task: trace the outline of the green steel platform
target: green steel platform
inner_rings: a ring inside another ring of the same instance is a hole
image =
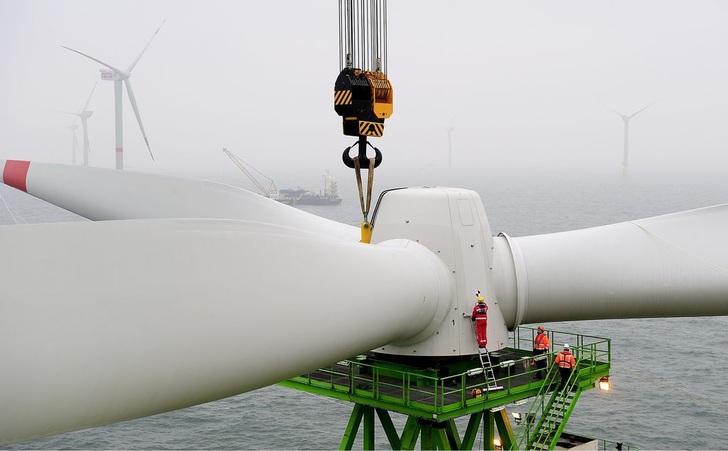
[[[357,356],[282,382],[282,386],[355,403],[340,449],[351,449],[362,421],[364,421],[363,449],[374,449],[374,417],[376,413],[393,449],[414,449],[419,437],[421,449],[471,449],[481,426],[487,444],[499,437],[503,449],[553,449],[558,446],[565,425],[581,393],[594,387],[600,379],[608,377],[611,361],[611,343],[610,339],[548,330],[549,337],[555,349],[549,355],[549,371],[546,379],[536,379],[531,347],[537,330],[521,326],[511,334],[509,347],[489,354],[492,365],[484,371],[477,356],[431,359],[402,357],[371,353]],[[558,371],[550,364],[564,342],[570,343],[578,365],[564,390],[558,386]],[[526,422],[514,432],[504,407],[512,402],[521,404],[526,400],[532,400]],[[394,427],[389,412],[404,413],[408,418],[401,435]],[[465,434],[460,437],[454,419],[470,416]]]

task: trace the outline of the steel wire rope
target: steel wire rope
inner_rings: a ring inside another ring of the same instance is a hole
[[[382,72],[387,74],[387,46],[388,48],[387,41],[387,2],[388,1],[384,0],[383,5],[383,21],[382,19],[383,25],[383,56],[381,64],[382,64]]]
[[[377,4],[378,0],[371,0],[370,13],[370,19],[371,36],[370,41],[371,45],[370,66],[370,70],[376,71],[378,68],[376,60],[377,60],[379,52],[378,43],[378,19]]]

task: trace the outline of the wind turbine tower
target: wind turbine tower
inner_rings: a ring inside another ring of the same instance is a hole
[[[634,117],[648,108],[656,102],[652,102],[652,103],[644,107],[630,115],[626,115],[618,112],[610,108],[610,110],[619,116],[622,120],[624,124],[624,141],[623,160],[622,164],[623,170],[623,176],[626,176],[628,173],[628,168],[629,164],[628,160],[629,156],[629,121]]]
[[[80,118],[82,126],[84,139],[83,156],[83,163],[86,167],[88,164],[88,156],[90,152],[90,148],[88,136],[87,124],[87,120],[94,112],[87,109],[97,84],[95,84],[84,106],[78,113],[74,113],[62,111],[62,113],[71,114]],[[73,164],[76,165],[76,153],[78,146],[75,130],[78,126],[75,120],[72,126],[73,132]]]
[[[76,131],[79,126],[75,118],[69,128],[72,134],[72,164],[75,165],[77,164],[77,160],[78,142],[77,138]]]
[[[115,108],[115,130],[116,152],[116,169],[121,170],[124,168],[123,159],[123,135],[122,112],[122,81],[125,86],[133,110],[146,145],[152,159],[154,159],[143,125],[130,81],[131,72],[147,49],[158,32],[164,23],[163,21],[136,59],[124,70],[118,68],[77,50],[62,46],[62,47],[84,56],[106,67],[108,69],[100,69],[102,80],[114,80]]]

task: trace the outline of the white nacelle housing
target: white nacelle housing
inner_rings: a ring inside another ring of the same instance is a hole
[[[449,269],[452,275],[454,291],[452,295],[451,309],[437,329],[426,337],[417,337],[406,342],[395,343],[373,350],[380,353],[415,356],[436,356],[443,357],[476,354],[478,349],[470,316],[477,300],[476,293],[480,291],[488,306],[488,351],[494,351],[506,346],[508,342],[508,331],[496,297],[492,277],[493,251],[493,239],[480,196],[469,189],[439,188],[410,188],[387,191],[383,195],[375,213],[372,242],[376,243],[395,238],[405,238],[420,243],[437,255]]]

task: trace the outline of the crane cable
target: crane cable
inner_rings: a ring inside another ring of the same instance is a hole
[[[375,158],[369,158],[367,189],[366,197],[364,196],[361,172],[361,165],[359,156],[353,157],[353,159],[360,204],[363,217],[363,221],[361,223],[361,242],[369,244],[371,242],[372,228],[372,224],[369,222],[368,217],[371,205],[374,171],[376,160]]]

